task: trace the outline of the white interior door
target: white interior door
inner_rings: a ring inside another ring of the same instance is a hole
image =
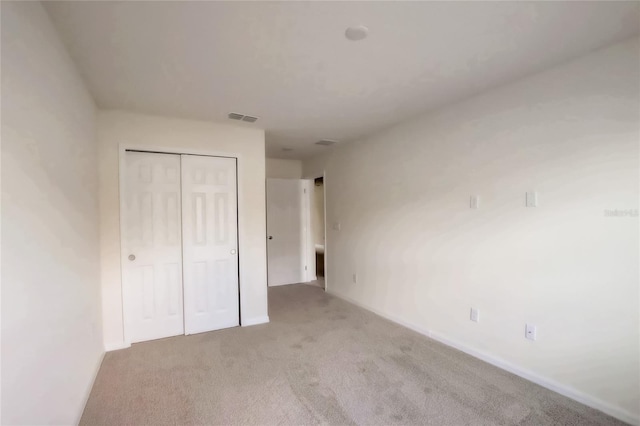
[[[268,285],[273,286],[297,283],[305,281],[304,266],[304,243],[305,239],[304,230],[303,201],[304,181],[292,179],[267,179],[267,218],[268,250]]]
[[[231,327],[239,325],[239,295],[237,239],[237,192],[236,159],[230,158],[182,155],[182,200],[185,333],[190,334]]]
[[[127,330],[131,343],[184,334],[182,289],[180,156],[167,154],[126,152],[126,183],[124,187],[123,231],[122,240],[123,287],[125,291]]]

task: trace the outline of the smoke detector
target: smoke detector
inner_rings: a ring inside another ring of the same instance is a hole
[[[354,41],[358,41],[363,39],[367,37],[369,30],[366,26],[362,25],[356,25],[358,26],[353,26],[346,29],[345,33],[345,37],[349,40]]]
[[[337,143],[337,141],[331,140],[321,140],[317,142],[314,143],[317,145],[325,146],[329,146],[333,145]]]
[[[258,117],[241,114],[233,112],[232,112],[228,114],[228,118],[233,120],[237,120],[246,122],[253,123],[257,121]]]

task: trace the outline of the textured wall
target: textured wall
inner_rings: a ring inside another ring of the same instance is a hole
[[[274,159],[268,158],[266,160],[266,178],[293,179],[301,179],[302,175],[302,161],[300,160]]]
[[[95,134],[95,106],[41,4],[36,2],[2,2],[2,243],[2,376],[1,424],[73,424],[78,421],[103,354],[99,272],[97,144]]]
[[[639,126],[639,39],[633,39],[392,128],[361,141],[342,145],[325,158],[305,163],[304,176],[326,169],[328,229],[328,289],[388,316],[552,382],[625,419],[637,419],[639,413],[638,216],[608,217],[607,210],[637,211],[639,202],[638,156]],[[537,342],[524,339],[524,327],[527,321],[538,326]],[[525,208],[525,191],[538,191],[539,208]],[[471,306],[480,309],[480,323],[468,320]],[[480,195],[480,209],[468,208],[471,194]],[[340,232],[331,226],[340,222]]]

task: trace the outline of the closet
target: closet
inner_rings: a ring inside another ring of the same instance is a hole
[[[126,151],[122,190],[122,232],[121,239],[123,282],[123,295],[126,333],[132,343],[183,334],[192,334],[240,325],[238,268],[237,167],[236,158],[130,151]]]

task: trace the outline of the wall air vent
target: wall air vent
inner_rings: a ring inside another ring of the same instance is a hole
[[[331,140],[321,140],[315,143],[315,144],[323,146],[329,146],[333,145],[337,143],[337,141]]]
[[[293,148],[285,147],[281,149],[283,150],[281,151],[285,152],[289,152],[293,151]]]
[[[251,123],[254,123],[259,118],[247,115],[243,117],[242,120],[243,121]]]
[[[234,120],[242,120],[244,116],[244,115],[232,112],[228,114],[228,118]]]

